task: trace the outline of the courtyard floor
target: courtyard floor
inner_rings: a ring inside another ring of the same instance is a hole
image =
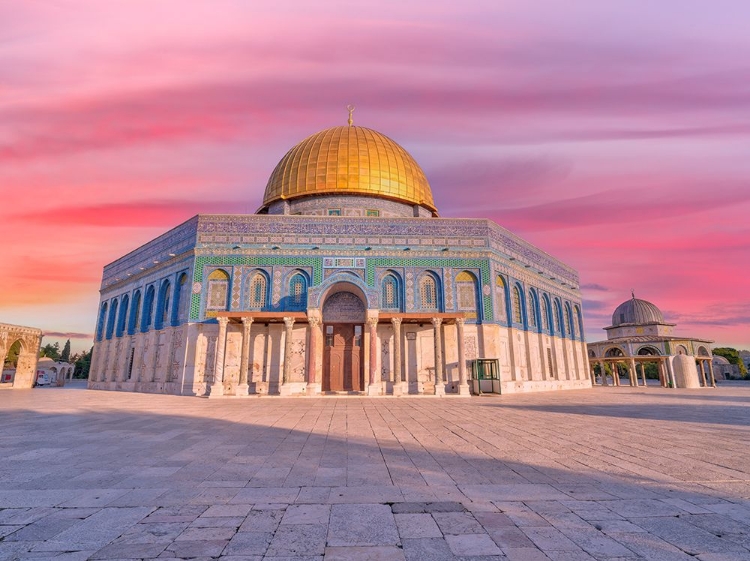
[[[628,387],[466,399],[394,398],[317,398],[209,399],[91,391],[78,387],[0,391],[0,559],[221,559],[240,561],[345,561],[634,560],[750,560],[750,384],[695,390]]]

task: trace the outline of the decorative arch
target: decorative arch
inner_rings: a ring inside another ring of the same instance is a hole
[[[169,325],[169,317],[171,293],[171,284],[169,280],[165,278],[160,287],[155,326],[156,329],[161,329],[164,327]]]
[[[563,328],[564,324],[563,325],[562,309],[560,301],[558,298],[555,298],[553,304],[553,312],[554,334],[563,338],[565,335]]]
[[[425,271],[420,276],[418,281],[419,293],[419,308],[430,311],[441,311],[441,293],[439,279],[437,275],[431,271]]]
[[[138,327],[141,315],[141,291],[137,289],[134,294],[133,299],[131,306],[130,320],[128,328],[128,333],[131,335],[135,333],[135,331]]]
[[[393,310],[402,311],[402,284],[400,276],[395,271],[389,270],[383,276],[381,281],[380,300],[380,308],[386,310]]]
[[[141,323],[141,331],[146,332],[152,325],[154,312],[155,298],[155,289],[153,285],[150,285],[147,289],[145,294],[142,318]]]
[[[497,312],[497,316],[501,323],[507,324],[509,316],[508,311],[508,302],[509,298],[508,291],[508,285],[503,276],[499,274],[496,276],[495,287],[495,297]]]
[[[529,327],[533,327],[538,330],[539,324],[538,315],[538,297],[536,291],[531,287],[528,292],[527,314],[527,318]]]
[[[264,271],[260,269],[256,269],[248,275],[247,288],[247,298],[246,302],[247,308],[255,310],[262,310],[267,308],[270,301],[270,296],[269,292],[270,284],[268,274]]]
[[[97,324],[97,330],[96,337],[98,341],[102,340],[104,334],[104,330],[108,309],[108,303],[104,302],[100,309],[99,318]]]
[[[566,335],[573,340],[575,338],[574,327],[572,316],[571,306],[569,302],[565,302],[564,307],[564,314]]]
[[[522,288],[516,283],[513,287],[511,294],[512,298],[512,319],[514,324],[524,324],[523,294]]]
[[[700,346],[697,351],[699,357],[700,356],[704,356],[709,357],[711,356],[711,352],[704,346]]]
[[[604,356],[610,358],[624,357],[625,355],[621,348],[614,346],[615,347],[611,347],[606,350]]]
[[[188,276],[186,272],[183,272],[178,275],[175,286],[174,303],[171,318],[171,324],[175,326],[180,324],[181,321],[187,319],[189,307],[189,294],[186,289],[187,289]]]
[[[118,307],[118,299],[114,298],[112,301],[108,317],[105,338],[109,340],[112,338],[114,332]]]
[[[478,284],[476,276],[468,271],[461,271],[455,278],[456,291],[458,311],[463,311],[467,319],[478,319],[477,299]]]
[[[552,327],[553,323],[551,315],[551,308],[550,301],[548,295],[544,294],[542,295],[541,304],[542,326],[543,330],[549,333],[553,333]]]
[[[305,310],[307,307],[307,292],[309,284],[307,275],[302,270],[296,270],[291,276],[289,283],[289,299],[287,308],[293,310]]]
[[[661,356],[659,350],[652,346],[641,346],[637,351],[637,355],[642,356]]]
[[[366,319],[366,304],[358,290],[351,285],[341,283],[326,294],[322,308],[322,318],[325,323],[338,323],[363,324]]]
[[[356,290],[365,303],[367,308],[374,309],[378,307],[378,291],[376,287],[371,287],[366,284],[359,275],[349,273],[345,271],[338,271],[327,278],[317,285],[309,287],[308,292],[308,308],[320,308],[328,294],[340,283],[352,285],[352,290]]]
[[[224,311],[228,308],[229,296],[229,284],[230,276],[224,269],[216,269],[209,274],[207,281],[207,295],[206,310]]]
[[[588,354],[590,359],[591,358],[596,358],[596,353],[593,349],[589,349]]]
[[[580,307],[576,304],[574,307],[574,313],[575,317],[574,320],[576,324],[578,330],[577,335],[578,339],[582,341],[584,340],[584,330],[582,320],[582,315]]]
[[[127,318],[129,310],[129,295],[125,294],[121,299],[120,310],[120,316],[117,323],[116,333],[116,337],[121,337],[125,331],[127,324]]]
[[[683,345],[677,345],[676,348],[676,354],[679,355],[687,355],[689,354],[687,348]]]

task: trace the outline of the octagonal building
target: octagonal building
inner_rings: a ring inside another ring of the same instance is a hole
[[[290,149],[272,172],[256,215],[198,215],[104,267],[89,388],[209,396],[358,394],[367,395],[469,395],[471,376],[493,371],[496,391],[512,392],[591,387],[583,329],[578,275],[575,270],[486,219],[440,218],[428,180],[412,156],[386,135],[351,123],[314,134]],[[472,185],[455,185],[469,191]]]

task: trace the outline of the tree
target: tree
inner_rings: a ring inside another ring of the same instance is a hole
[[[93,350],[93,346],[89,351],[83,351],[80,355],[76,355],[75,365],[74,370],[74,377],[80,379],[87,379],[89,374],[91,363],[91,358]]]
[[[60,356],[60,360],[63,362],[70,362],[70,358],[71,346],[70,339],[68,339],[65,344],[62,351]]]
[[[48,344],[42,347],[40,351],[40,357],[45,357],[50,358],[55,361],[58,361],[60,358],[60,352],[59,343],[55,342],[54,344]]]
[[[724,357],[728,360],[730,364],[734,364],[739,367],[739,371],[742,376],[746,376],[748,372],[746,367],[740,356],[738,351],[736,349],[727,347],[713,348],[713,354]]]
[[[5,361],[5,367],[14,368],[17,366],[18,358],[20,353],[21,347],[20,341],[15,341],[8,351]]]

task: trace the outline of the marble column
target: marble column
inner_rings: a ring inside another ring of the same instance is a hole
[[[712,361],[710,360],[706,360],[706,363],[708,368],[711,387],[715,388],[716,386],[716,382],[712,366]]]
[[[631,387],[637,386],[637,374],[635,360],[632,358],[630,358],[629,363],[629,375],[630,383]]]
[[[378,317],[368,317],[367,319],[369,346],[368,391],[368,395],[379,395],[381,388],[379,383],[377,383],[377,333]]]
[[[394,341],[393,360],[394,364],[393,371],[393,380],[394,386],[401,383],[401,371],[402,373],[401,364],[401,328],[402,318],[394,317],[391,321],[393,328]]]
[[[645,369],[646,363],[642,362],[641,365],[641,371],[643,383],[643,387],[647,387],[647,382],[646,371]]]
[[[616,374],[615,377],[615,385],[619,387],[621,383],[619,372],[619,366],[617,362],[615,362],[615,368],[614,370]]]
[[[210,388],[210,392],[209,397],[219,397],[224,395],[223,375],[225,358],[225,352],[227,337],[227,328],[229,319],[226,316],[217,318],[219,326],[219,332],[217,342],[217,347],[215,355],[214,380]]]
[[[606,386],[610,385],[608,383],[606,371],[606,362],[607,361],[601,360],[599,364],[600,364],[601,384],[602,386]]]
[[[443,362],[442,339],[442,318],[434,317],[431,320],[434,328],[434,332],[435,374],[435,395],[445,395],[445,389],[443,381]]]
[[[668,357],[666,359],[665,365],[667,373],[668,385],[672,387],[672,388],[676,388],[676,382],[673,370]]]
[[[464,338],[464,318],[456,318],[456,325],[457,339],[458,361],[459,383],[459,395],[470,395],[470,389],[467,381],[466,362]]]
[[[249,317],[244,317],[241,319],[242,323],[241,361],[240,363],[239,382],[236,388],[236,395],[241,396],[248,395],[249,388],[248,381],[249,359],[249,353],[251,329],[253,322],[253,318]]]
[[[294,317],[284,317],[283,319],[285,327],[284,360],[280,392],[283,395],[289,395],[289,390],[284,388],[288,384],[291,373],[291,364],[293,333],[293,329],[295,321]]]
[[[704,363],[703,359],[698,361],[698,366],[699,366],[702,385],[703,387],[707,387],[708,386],[707,382],[705,369],[704,367]]]
[[[307,350],[306,362],[307,376],[307,387],[306,394],[313,395],[320,393],[320,384],[316,379],[317,354],[318,342],[318,327],[320,323],[320,317],[316,316],[308,316],[309,334],[309,342]]]

